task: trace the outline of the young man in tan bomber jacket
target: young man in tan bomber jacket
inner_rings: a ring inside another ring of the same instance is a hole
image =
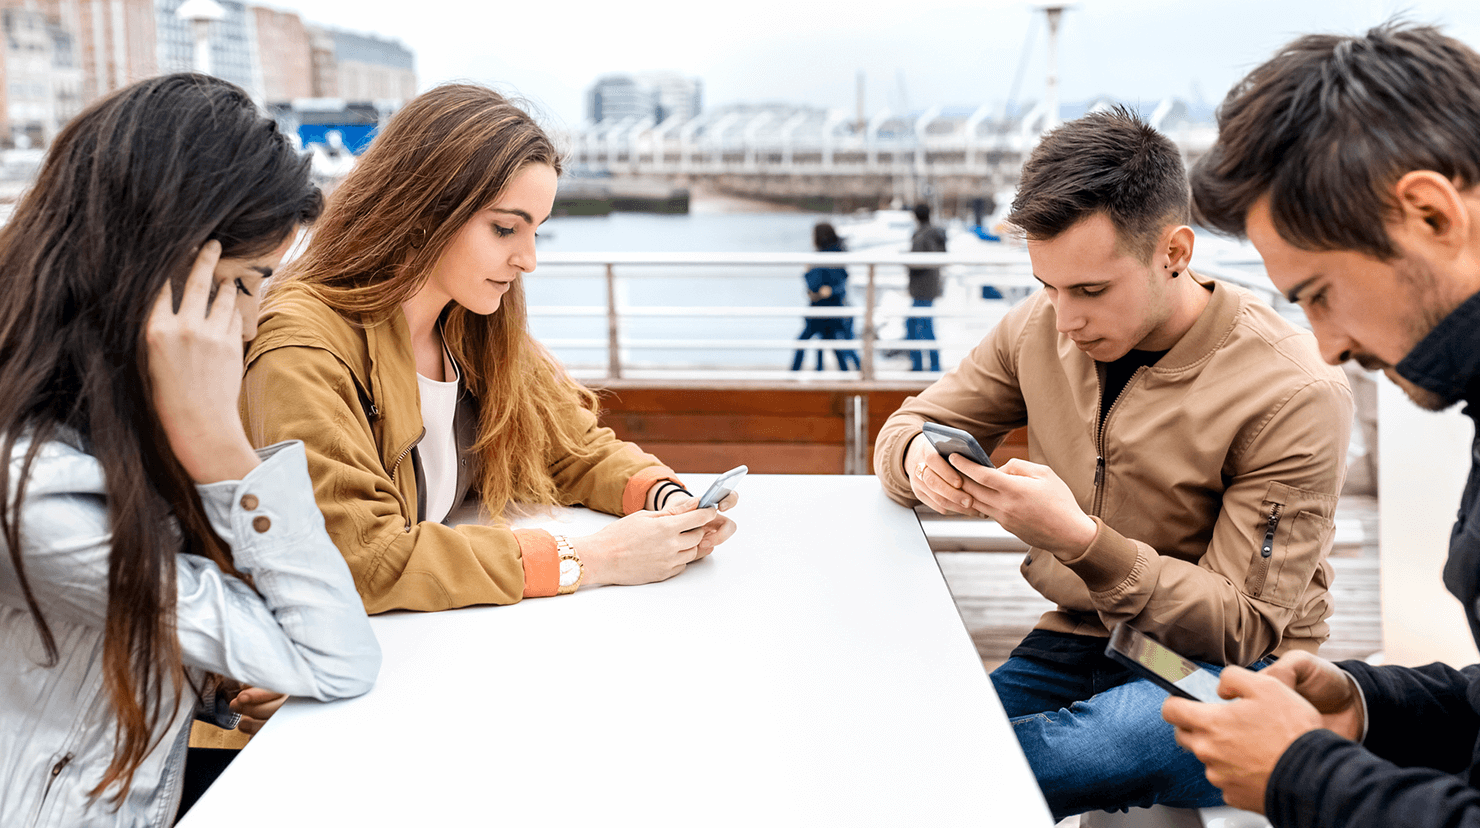
[[[1228,663],[1254,667],[1290,649],[1314,652],[1328,635],[1333,521],[1354,407],[1343,373],[1321,361],[1314,339],[1242,289],[1193,274],[1186,174],[1177,147],[1134,115],[1118,110],[1091,114],[1047,134],[1025,165],[1009,221],[1025,233],[1035,275],[1044,289],[1017,307],[955,368],[892,415],[877,438],[875,469],[891,498],[942,512],[991,517],[1032,547],[1020,570],[1033,587],[1056,604],[991,677],[1055,818],[1085,811],[1157,804],[1200,808],[1222,803],[1196,759],[1178,747],[1159,710],[1166,693],[1102,655],[1109,628],[1124,621],[1216,671]],[[990,450],[1011,430],[1027,425],[1030,459],[990,470],[959,456],[943,460],[920,435],[925,421],[965,429]]]

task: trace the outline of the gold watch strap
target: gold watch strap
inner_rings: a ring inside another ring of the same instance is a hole
[[[552,536],[556,542],[559,559],[562,562],[569,560],[573,561],[576,565],[578,572],[576,579],[569,585],[558,585],[557,594],[569,594],[575,592],[579,587],[584,577],[584,567],[575,549],[566,536],[556,534]]]

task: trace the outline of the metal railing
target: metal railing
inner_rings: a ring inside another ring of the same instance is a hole
[[[718,351],[770,352],[795,350],[853,351],[859,355],[859,369],[829,374],[831,378],[866,382],[928,379],[939,374],[887,370],[879,365],[883,353],[947,349],[958,355],[973,347],[1009,306],[1040,287],[1024,249],[996,245],[959,253],[846,252],[842,253],[561,253],[541,252],[535,278],[564,277],[600,278],[605,300],[600,304],[556,304],[531,302],[529,312],[533,322],[549,318],[605,320],[603,336],[541,336],[541,341],[555,352],[578,350],[604,353],[602,361],[568,364],[577,377],[602,380],[653,379],[766,382],[811,380],[816,374],[788,370],[785,365],[770,369],[702,361],[679,368],[665,368],[632,356],[647,351],[680,351],[699,354]],[[757,279],[761,273],[796,284],[798,301],[787,305],[693,304],[638,304],[621,301],[623,283],[679,276],[699,292],[714,280]],[[854,339],[802,340],[754,334],[728,335],[710,330],[697,337],[667,334],[642,336],[632,333],[636,320],[795,320],[799,326],[804,318],[854,318]],[[844,267],[850,270],[851,296],[863,298],[860,305],[824,307],[807,305],[799,287],[803,269],[813,266]],[[934,307],[918,308],[896,302],[886,308],[885,296],[901,300],[909,267],[939,267],[950,290]],[[953,322],[934,341],[881,336],[883,325],[913,316]],[[1236,270],[1199,267],[1199,271],[1249,287],[1274,304],[1283,302],[1268,283]],[[986,287],[994,288],[1004,301],[993,303],[979,298]]]
[[[942,340],[927,342],[880,336],[881,321],[903,316],[942,319],[969,319],[978,315],[970,311],[942,307],[885,309],[880,301],[886,291],[903,290],[907,267],[940,267],[946,277],[969,288],[988,284],[1011,295],[1025,295],[1038,285],[1021,250],[989,257],[976,254],[872,252],[820,253],[541,253],[537,277],[589,276],[598,268],[606,296],[603,305],[531,304],[530,317],[604,318],[605,337],[541,337],[550,349],[604,349],[603,379],[630,378],[635,362],[623,355],[647,350],[724,351],[767,351],[798,349],[859,352],[861,368],[846,375],[866,382],[881,378],[877,360],[882,351],[959,346],[963,342]],[[713,280],[755,279],[765,269],[771,278],[786,279],[797,286],[795,304],[768,306],[723,304],[627,304],[619,300],[623,280],[683,277],[700,285]],[[796,320],[799,325],[804,318],[853,318],[856,322],[854,339],[808,340],[770,336],[636,336],[629,332],[634,319]],[[862,305],[830,307],[808,306],[800,291],[802,270],[811,266],[848,267],[853,296],[861,295]],[[730,375],[738,379],[758,379],[756,372],[717,364],[702,368],[714,377]],[[782,369],[766,379],[801,378],[798,374]]]

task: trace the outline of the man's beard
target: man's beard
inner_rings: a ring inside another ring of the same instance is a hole
[[[1437,281],[1433,272],[1425,263],[1406,256],[1395,265],[1398,275],[1407,292],[1413,312],[1404,321],[1405,334],[1409,342],[1408,352],[1427,336],[1455,307],[1446,307],[1437,290]],[[1370,371],[1382,371],[1414,404],[1426,410],[1441,411],[1455,404],[1459,398],[1446,396],[1417,385],[1400,375],[1393,366],[1370,354],[1358,352],[1351,357],[1363,368]]]
[[[1384,366],[1380,369],[1394,384],[1398,386],[1413,403],[1421,408],[1431,411],[1442,411],[1454,405],[1459,399],[1452,399],[1416,385],[1403,377],[1391,366]]]

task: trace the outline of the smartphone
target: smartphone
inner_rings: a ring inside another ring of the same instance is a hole
[[[1107,656],[1125,665],[1174,695],[1202,702],[1220,704],[1229,702],[1217,694],[1218,676],[1189,660],[1162,644],[1122,622],[1117,624],[1112,632],[1105,651]]]
[[[729,494],[736,489],[748,470],[747,466],[741,465],[718,476],[700,498],[698,508],[710,508],[715,507]]]
[[[990,458],[973,436],[962,430],[926,421],[922,426],[924,436],[942,457],[948,458],[953,454],[960,454],[983,466],[996,468]]]

